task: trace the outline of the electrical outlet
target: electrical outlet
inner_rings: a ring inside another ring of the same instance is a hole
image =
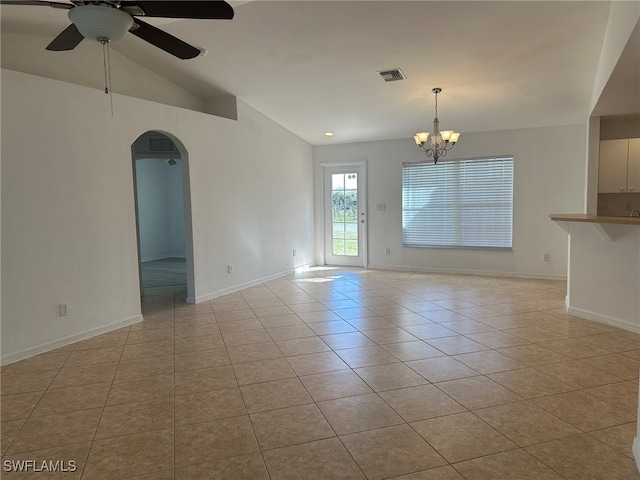
[[[292,249],[294,250],[292,251],[294,258],[296,255],[296,249]]]
[[[59,304],[59,316],[61,317],[68,316],[68,304],[66,303],[62,303],[64,304]]]
[[[228,273],[232,273],[233,271],[233,267],[232,265],[228,265],[227,269]]]
[[[550,262],[550,255],[549,253],[545,253],[544,256],[544,261],[546,262]]]
[[[386,248],[385,251],[385,255],[390,255],[391,251],[391,249],[390,248]]]

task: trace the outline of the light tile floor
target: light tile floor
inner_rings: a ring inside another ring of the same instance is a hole
[[[636,334],[569,316],[564,311],[565,282],[350,269],[315,269],[196,305],[184,304],[184,290],[157,289],[144,298],[144,322],[2,367],[2,478],[127,479],[151,480],[250,479],[357,479],[452,480],[639,479],[630,448],[636,432],[640,343]],[[6,460],[75,461],[77,471],[57,474],[8,472]]]

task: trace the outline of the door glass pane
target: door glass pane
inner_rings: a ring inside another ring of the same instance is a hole
[[[345,224],[344,238],[346,239],[353,240],[357,240],[358,236],[357,233],[357,227],[358,227],[357,223],[351,223],[349,224]]]
[[[346,189],[350,189],[357,190],[357,175],[356,173],[353,173],[349,174],[345,174],[344,176],[345,178],[344,185]]]
[[[357,192],[357,173],[347,173],[345,174],[331,174],[332,213],[332,251],[334,255],[339,255],[358,256],[358,215]]]
[[[340,190],[344,189],[344,179],[345,175],[343,174],[333,174],[332,177],[332,190]]]
[[[358,244],[357,240],[346,240],[345,243],[345,255],[352,256],[357,256],[358,254]]]

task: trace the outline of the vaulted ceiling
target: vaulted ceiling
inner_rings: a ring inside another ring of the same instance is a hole
[[[506,1],[489,2],[427,1],[259,1],[231,2],[236,12],[232,21],[182,20],[146,20],[191,43],[206,49],[208,55],[187,61],[178,60],[130,35],[111,46],[119,52],[205,99],[222,95],[234,95],[312,144],[339,143],[410,137],[417,131],[430,130],[434,112],[432,87],[442,87],[438,110],[442,127],[467,132],[584,123],[587,117],[610,7],[609,2],[589,1],[548,2]],[[2,6],[2,30],[42,36],[44,45],[69,23],[64,10],[21,6]],[[400,67],[407,79],[386,84],[376,72]],[[627,53],[629,63],[619,81],[629,84],[629,72],[638,71],[637,49]],[[323,135],[327,129],[336,133],[330,140]]]

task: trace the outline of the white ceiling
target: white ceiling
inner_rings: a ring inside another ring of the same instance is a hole
[[[325,144],[411,137],[416,131],[431,130],[434,103],[431,88],[440,87],[444,90],[439,97],[439,117],[443,128],[469,132],[583,123],[587,117],[609,9],[609,2],[587,1],[550,2],[366,1],[233,2],[236,17],[230,21],[186,20],[182,21],[146,20],[189,42],[209,50],[206,56],[187,61],[178,60],[131,35],[112,46],[121,53],[204,98],[231,93],[312,144]],[[2,6],[2,27],[8,31],[54,36],[68,24],[65,11],[46,8]],[[407,77],[404,81],[385,83],[376,71],[399,67]],[[330,140],[322,135],[327,129],[336,132]]]

